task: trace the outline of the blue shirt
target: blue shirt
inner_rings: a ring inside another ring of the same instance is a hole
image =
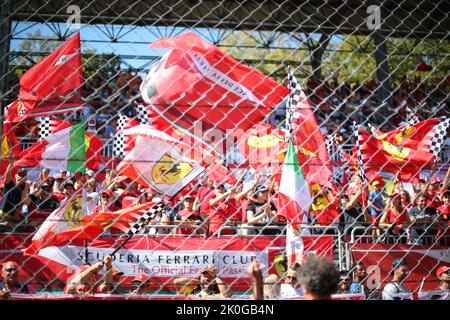
[[[379,208],[379,210],[375,210],[372,206],[369,206],[370,214],[373,216],[377,216],[381,214],[383,209],[383,192],[381,191],[378,193],[377,193],[373,191],[371,192],[370,193],[369,198],[368,200],[372,202],[372,204],[378,208]]]

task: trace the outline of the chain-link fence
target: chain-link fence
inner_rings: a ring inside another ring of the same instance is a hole
[[[277,299],[301,299],[308,279],[294,262],[304,263],[309,255],[326,256],[335,263],[336,299],[379,298],[392,298],[421,299],[448,298],[449,270],[449,200],[450,159],[448,98],[450,58],[448,2],[413,1],[70,1],[1,1],[0,74],[2,121],[0,260],[2,267],[0,293],[18,298],[109,299],[112,295],[126,299],[178,299],[227,297],[246,299],[252,295],[252,280],[259,279],[253,259],[261,265],[265,297]]]

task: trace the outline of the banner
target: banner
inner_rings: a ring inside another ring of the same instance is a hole
[[[420,245],[386,244],[354,244],[351,250],[353,261],[361,261],[368,269],[369,276],[368,287],[373,286],[378,286],[382,289],[387,282],[391,281],[392,262],[396,259],[401,258],[405,259],[411,272],[403,284],[411,291],[418,291],[423,281],[422,290],[427,291],[435,290],[439,287],[439,282],[435,275],[437,268],[442,265],[450,265],[450,248],[436,246],[432,247]]]
[[[259,260],[263,269],[264,275],[271,273],[278,273],[273,262],[277,257],[285,252],[285,237],[241,237],[235,236],[211,238],[190,238],[171,236],[159,236],[151,237],[136,235],[113,258],[113,266],[117,269],[124,272],[124,288],[136,274],[144,273],[151,277],[151,282],[155,291],[159,288],[175,292],[172,280],[177,277],[197,277],[203,268],[210,264],[214,264],[217,268],[220,276],[228,283],[232,283],[232,290],[242,291],[249,290],[250,282],[246,272],[248,266],[254,258]],[[21,267],[19,274],[19,281],[31,281],[31,285],[40,288],[41,284],[52,283],[51,288],[63,288],[66,280],[87,260],[92,264],[103,260],[104,256],[112,251],[115,246],[121,243],[122,239],[117,237],[109,237],[101,238],[93,242],[86,248],[83,240],[75,240],[69,245],[57,247],[49,247],[42,249],[38,255],[24,257],[22,251],[30,241],[30,237],[23,235],[1,235],[0,240],[0,261],[15,260]],[[303,240],[305,248],[304,255],[322,255],[333,259],[333,236],[304,236]]]

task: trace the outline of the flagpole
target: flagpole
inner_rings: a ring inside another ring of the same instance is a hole
[[[121,243],[120,243],[118,247],[117,246],[111,254],[110,252],[110,256],[112,256],[116,254],[125,244],[129,242],[134,235],[136,233],[129,233],[125,240]],[[173,195],[171,197],[167,202],[168,203],[170,203],[187,185],[195,179],[199,177],[204,171],[203,169],[199,174],[194,177],[191,181]]]

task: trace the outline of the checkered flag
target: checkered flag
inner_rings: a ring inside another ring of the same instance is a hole
[[[152,220],[160,213],[162,213],[164,209],[166,206],[166,204],[162,202],[158,202],[153,206],[138,219],[134,224],[130,226],[130,228],[128,232],[128,236],[132,237],[140,231]]]
[[[359,130],[360,126],[356,124],[356,122],[353,123],[355,137],[356,137],[357,152],[358,160],[358,164],[361,178],[363,183],[367,183],[367,178],[364,171],[363,161],[362,157],[361,148],[361,143],[359,134]]]
[[[125,139],[124,135],[122,131],[125,127],[126,121],[127,121],[127,117],[123,114],[119,114],[118,124],[117,127],[117,131],[114,137],[113,146],[113,155],[116,157],[123,158],[125,155],[124,148],[125,150]]]
[[[418,117],[414,112],[409,106],[405,106],[406,112],[406,122],[410,125],[414,125],[421,121],[419,119]]]
[[[327,150],[329,157],[329,159],[335,160],[336,156],[335,151],[335,147],[337,144],[337,134],[335,133],[332,134],[327,136],[325,141]]]
[[[433,155],[435,162],[436,164],[440,158],[439,154],[441,153],[442,148],[446,141],[448,135],[447,134],[450,123],[450,118],[448,117],[443,117],[442,120],[437,126],[433,136],[432,135],[430,146],[430,151]]]
[[[48,117],[41,117],[39,120],[39,141],[41,141],[45,139],[50,133],[51,132],[50,123],[50,117],[46,116]]]
[[[293,110],[297,109],[299,103],[301,99],[302,90],[295,77],[290,67],[288,65],[288,87],[290,91],[286,108],[286,142],[291,138],[292,130]]]
[[[136,103],[135,108],[137,121],[138,120],[141,124],[150,125],[148,108],[145,105],[139,104]]]

